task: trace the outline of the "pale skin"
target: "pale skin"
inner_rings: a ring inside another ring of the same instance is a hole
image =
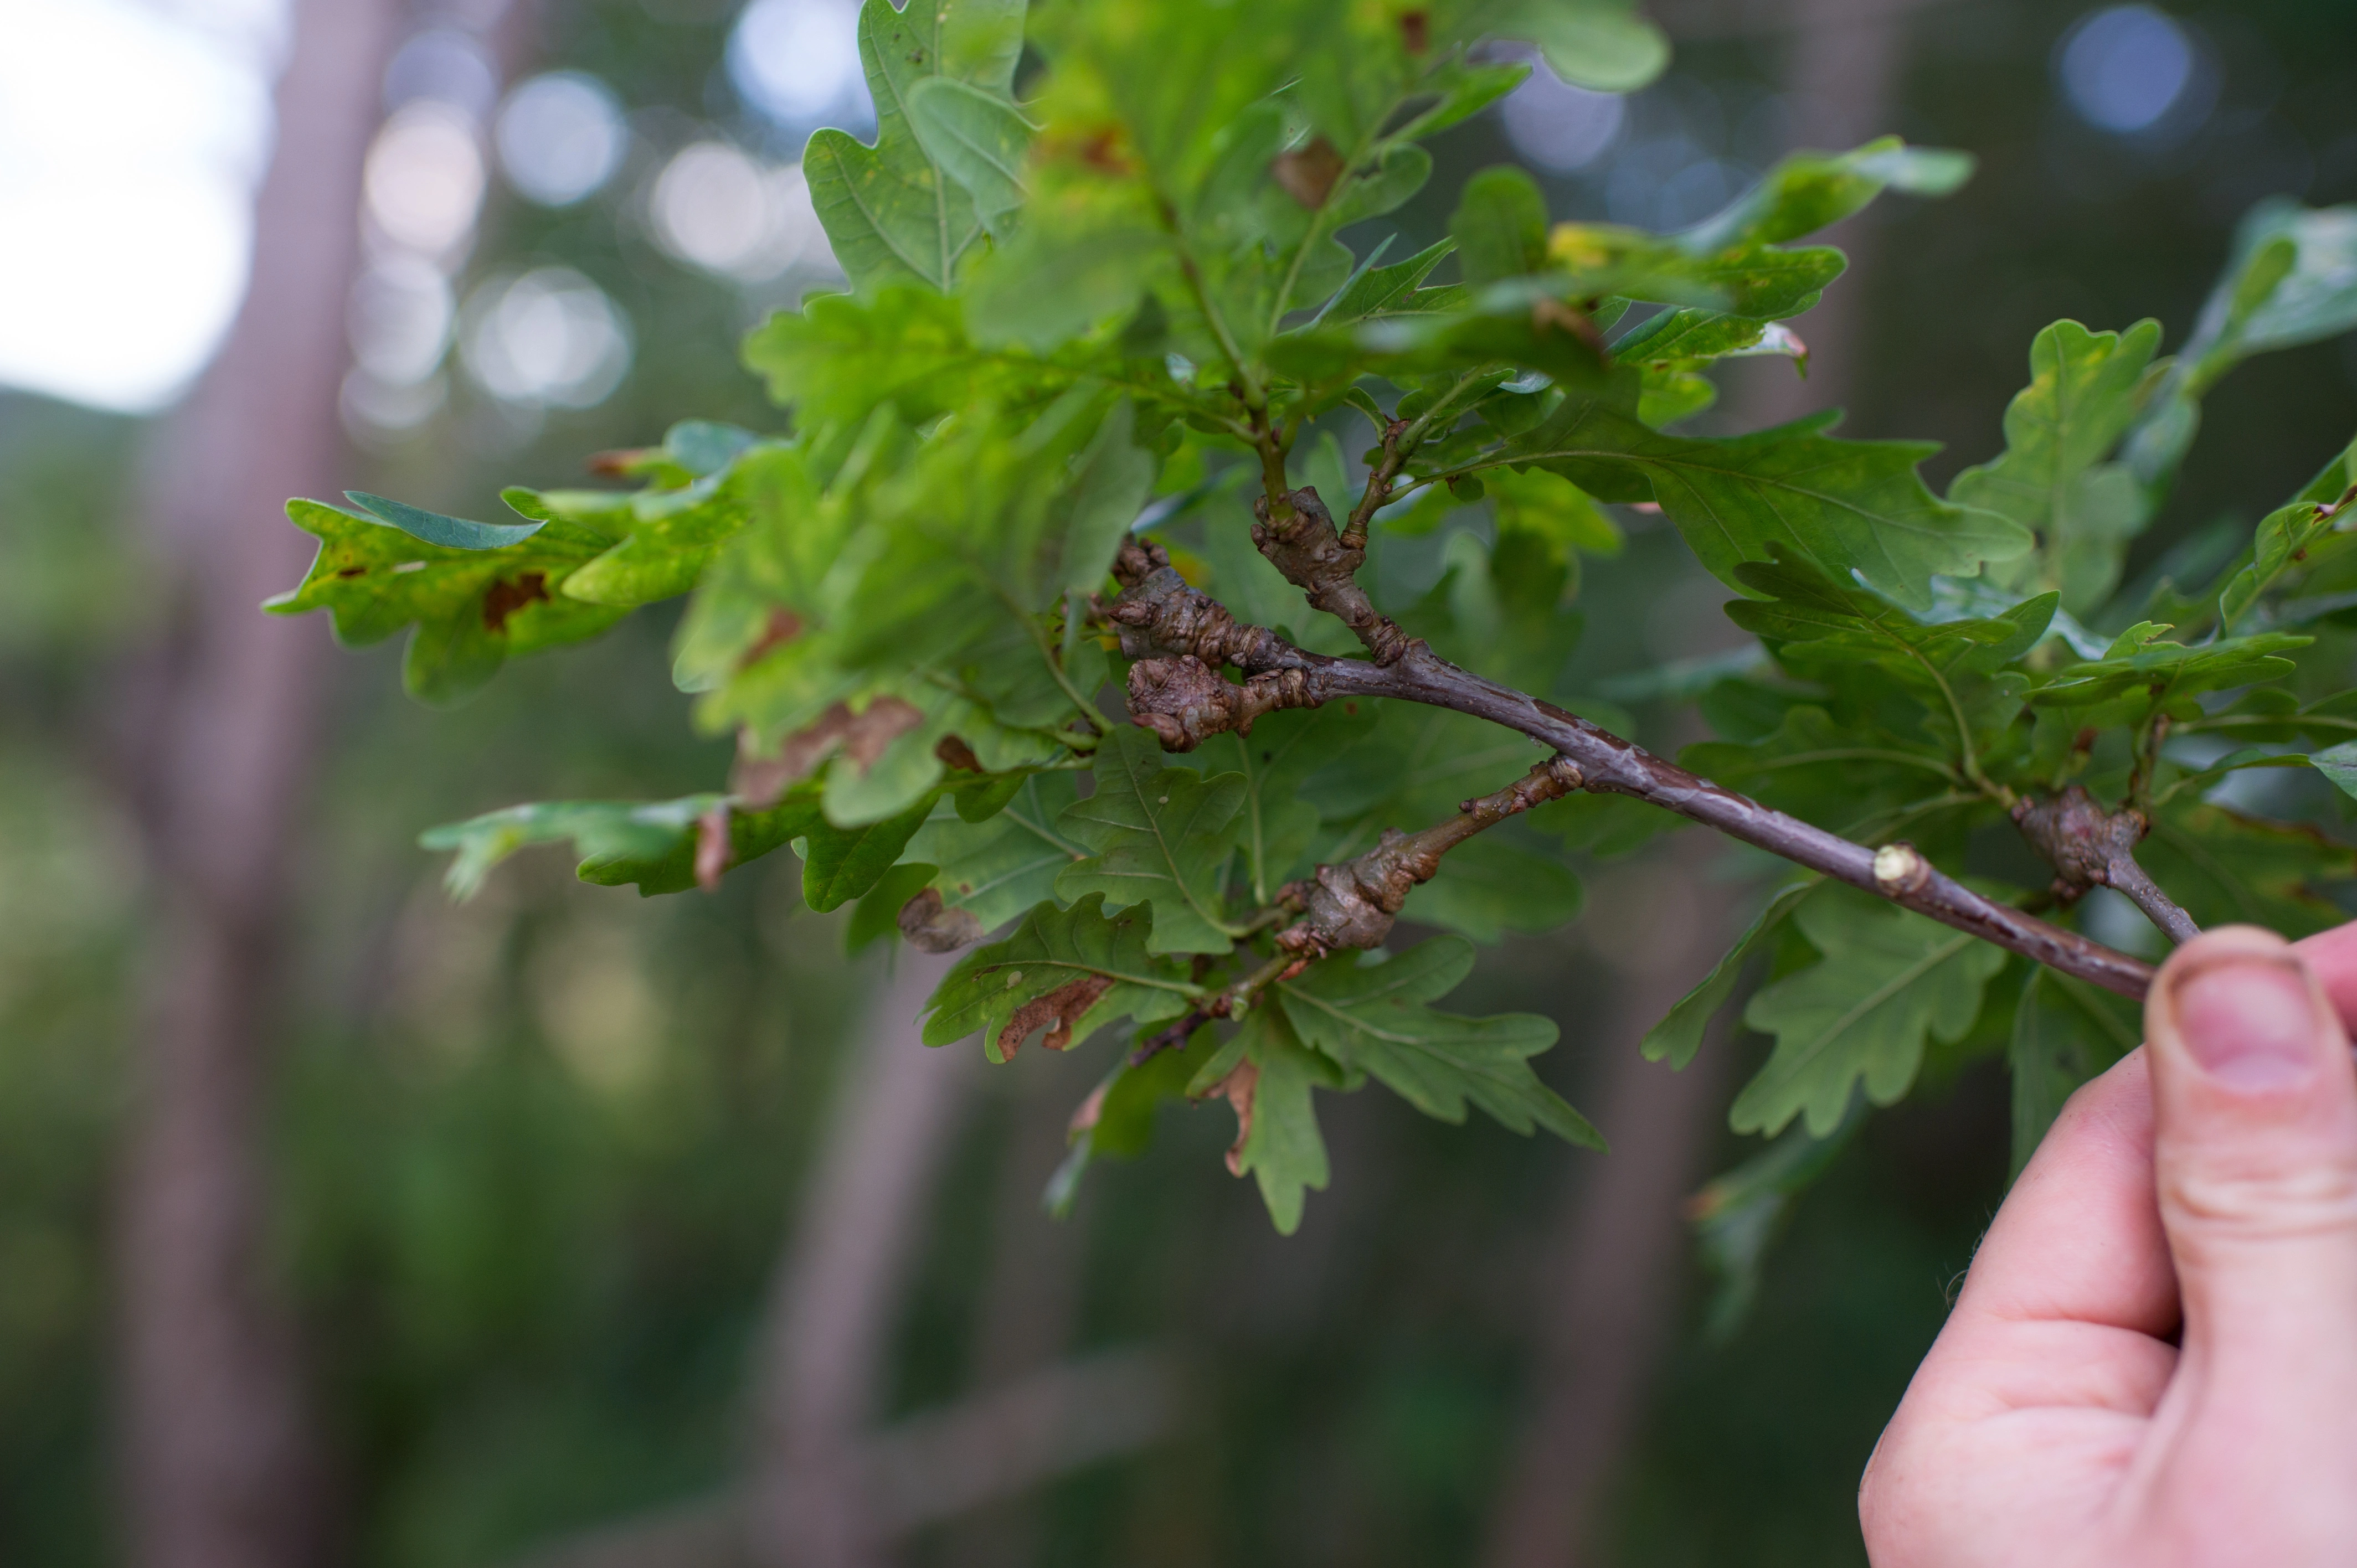
[[[2220,928],[2186,943],[2162,967],[2147,1001],[2147,1045],[2074,1096],[1996,1217],[1951,1316],[1879,1443],[1862,1482],[1859,1510],[1875,1568],[2343,1568],[2357,1562],[2357,1080],[2348,1035],[2357,1017],[2357,923],[2292,945],[2255,928]]]

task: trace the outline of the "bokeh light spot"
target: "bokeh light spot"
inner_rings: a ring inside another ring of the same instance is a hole
[[[470,294],[461,312],[461,358],[470,376],[496,398],[522,405],[585,408],[601,402],[616,389],[629,368],[631,348],[629,323],[618,306],[591,281],[569,268],[538,267],[517,277],[489,279]]]
[[[2081,21],[2065,38],[2059,52],[2058,70],[2064,93],[2074,112],[2090,124],[2115,134],[2132,134],[2154,127],[2182,98],[2196,70],[2196,52],[2183,29],[2170,16],[2147,5],[2125,5],[2100,11]]]
[[[611,177],[628,145],[629,135],[619,101],[600,80],[585,72],[561,71],[534,76],[511,91],[495,125],[495,145],[501,169],[517,193],[542,206],[563,207],[583,199],[602,187]]]
[[[1621,96],[1598,92],[1564,82],[1542,61],[1534,61],[1532,74],[1504,100],[1500,111],[1509,140],[1524,159],[1548,171],[1566,174],[1589,167],[1611,149],[1620,137],[1627,113]]]
[[[726,47],[726,68],[731,81],[748,105],[786,130],[805,131],[831,124],[860,131],[874,125],[874,111],[866,91],[857,44],[858,0],[754,0],[740,16]]]
[[[404,106],[387,120],[371,146],[365,167],[364,187],[369,215],[382,231],[398,244],[436,256],[454,247],[470,232],[483,195],[485,173],[471,122],[465,115],[436,101],[420,100]]]

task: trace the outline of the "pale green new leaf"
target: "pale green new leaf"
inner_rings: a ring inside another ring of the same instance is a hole
[[[1654,80],[1668,63],[1671,47],[1660,29],[1638,15],[1632,0],[1497,0],[1496,4],[1474,8],[1490,35],[1534,43],[1550,69],[1564,81],[1598,91],[1629,93]]]
[[[1473,1018],[1439,1012],[1425,1004],[1456,989],[1472,967],[1473,950],[1462,938],[1440,936],[1376,964],[1360,963],[1352,954],[1329,959],[1277,987],[1286,1016],[1302,1039],[1351,1071],[1371,1075],[1429,1116],[1461,1123],[1469,1101],[1517,1133],[1542,1127],[1571,1142],[1600,1149],[1604,1143],[1590,1123],[1537,1078],[1528,1058],[1553,1047],[1558,1031],[1551,1021],[1530,1014]]]
[[[1156,956],[1151,948],[1152,911],[1144,908],[1109,918],[1101,897],[1090,895],[1064,909],[1049,901],[1037,906],[1007,939],[973,951],[945,977],[931,1000],[922,1036],[927,1046],[947,1045],[981,1029],[990,1059],[1006,1061],[1035,1031],[1047,1030],[1052,1048],[1071,1048],[1125,1015],[1143,1026],[1180,1015],[1198,993],[1179,961]]]
[[[1812,1133],[1823,1137],[1839,1123],[1855,1085],[1863,1081],[1867,1098],[1878,1106],[1894,1103],[1911,1087],[1929,1038],[1950,1044],[1963,1037],[1979,1014],[1985,985],[2007,962],[2004,950],[1847,888],[1828,887],[1799,907],[1793,918],[1824,959],[1762,989],[1745,1009],[1745,1023],[1777,1038],[1771,1058],[1737,1097],[1729,1121],[1737,1132],[1774,1133],[1803,1114]]]
[[[1095,793],[1060,813],[1056,831],[1092,853],[1061,871],[1055,885],[1059,897],[1073,900],[1098,893],[1115,909],[1148,902],[1154,909],[1151,951],[1222,953],[1231,950],[1235,929],[1227,924],[1221,887],[1239,829],[1246,780],[1237,773],[1207,778],[1190,768],[1164,767],[1158,742],[1146,730],[1124,725],[1106,737],[1095,755]]]

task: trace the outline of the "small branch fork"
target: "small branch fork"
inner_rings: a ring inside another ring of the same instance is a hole
[[[1373,656],[1372,661],[1333,658],[1301,650],[1266,628],[1240,625],[1223,607],[1182,581],[1159,546],[1135,542],[1124,546],[1114,572],[1125,591],[1103,610],[1128,656],[1157,667],[1131,682],[1131,714],[1140,725],[1192,745],[1280,706],[1309,706],[1350,695],[1396,698],[1467,713],[1526,735],[1557,754],[1543,770],[1562,788],[1630,795],[2105,989],[2141,998],[2153,974],[2146,963],[1976,893],[1940,872],[1910,845],[1862,846],[1723,788],[1562,709],[1448,663],[1376,611],[1350,576],[1364,554],[1343,545],[1314,489],[1289,492],[1293,525],[1280,533],[1256,504],[1255,543],[1313,602],[1346,619]],[[1406,859],[1372,866],[1361,860],[1322,868],[1298,896],[1309,918],[1277,938],[1305,958],[1349,945],[1375,924],[1358,906],[1380,911],[1384,933],[1399,905],[1381,908]],[[1426,836],[1457,827],[1449,823],[1416,835],[1389,834],[1371,855],[1439,854]],[[1249,678],[1239,687],[1217,673],[1232,662]]]
[[[2200,932],[2189,914],[2166,895],[2135,859],[2134,847],[2149,832],[2148,819],[2134,808],[2106,812],[2082,786],[2072,785],[2060,795],[2044,800],[2023,800],[2015,806],[2012,815],[2027,841],[2058,870],[2053,894],[2064,903],[2073,902],[2094,886],[2107,886],[2126,896],[2175,943],[2183,943]]]

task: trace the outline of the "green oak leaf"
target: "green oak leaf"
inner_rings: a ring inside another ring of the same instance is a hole
[[[1745,1009],[1745,1024],[1777,1038],[1770,1059],[1738,1096],[1729,1116],[1734,1131],[1773,1134],[1803,1114],[1812,1134],[1823,1138],[1838,1125],[1857,1083],[1878,1106],[1894,1103],[1911,1087],[1929,1038],[1953,1043],[1970,1030],[1980,1012],[1984,988],[2007,961],[2005,950],[1846,887],[1827,887],[1801,905],[1792,918],[1823,960],[1762,988]]]
[[[2011,1082],[2012,1172],[2017,1177],[2073,1091],[2138,1046],[2142,1026],[2132,1004],[2039,965],[2030,965],[2016,1008],[2007,1057]]]
[[[1263,1006],[1249,1015],[1234,1045],[1242,1046],[1242,1071],[1250,1071],[1250,1117],[1230,1163],[1234,1174],[1254,1176],[1276,1231],[1292,1235],[1301,1223],[1308,1189],[1324,1190],[1329,1178],[1329,1165],[1311,1099],[1314,1088],[1340,1088],[1339,1072],[1324,1057],[1300,1043],[1277,1008]]]
[[[1960,473],[1948,490],[1951,501],[2005,515],[2038,535],[2038,552],[2017,562],[2007,577],[2010,586],[2035,585],[2061,591],[2065,610],[2083,616],[2100,606],[2116,587],[2127,543],[2148,521],[2143,491],[2126,467],[2105,461],[2151,393],[2154,357],[2162,335],[2158,322],[2147,319],[2122,332],[2092,332],[2073,320],[2057,321],[2036,335],[2030,352],[2031,382],[2008,403],[2004,423],[2007,448],[1996,460]]]
[[[1932,198],[1951,194],[1971,177],[1976,161],[1968,153],[1909,146],[1895,136],[1886,136],[1843,154],[1795,153],[1778,162],[1762,179],[1717,213],[1676,237],[1682,245],[1698,254],[1744,244],[1775,244],[1826,228],[1865,207],[1886,188]]]
[[[906,847],[931,813],[935,800],[930,792],[913,805],[895,816],[853,826],[837,826],[823,815],[808,828],[803,882],[803,897],[811,908],[823,913],[866,895],[899,863]]]
[[[813,200],[837,260],[856,288],[866,291],[895,279],[913,278],[945,292],[952,285],[960,259],[984,230],[974,199],[931,156],[910,119],[909,98],[920,83],[946,77],[991,98],[1007,99],[1022,43],[1024,0],[942,0],[900,12],[887,0],[866,0],[858,22],[859,49],[878,123],[873,147],[837,129],[814,133],[802,160]]]
[[[2348,917],[2329,891],[2357,877],[2357,851],[2308,824],[2270,822],[2220,805],[2180,798],[2156,809],[2150,834],[2136,849],[2145,870],[2202,927],[2231,923],[2255,924],[2294,939],[2341,925]]]
[[[1823,434],[1833,415],[1818,415],[1750,435],[1713,440],[1661,434],[1601,402],[1574,398],[1544,424],[1506,445],[1501,461],[1557,471],[1602,500],[1657,500],[1707,570],[1739,589],[1738,564],[1769,559],[1772,544],[1806,555],[1838,578],[1855,573],[1877,591],[1913,609],[1930,609],[1933,575],[1971,575],[1986,561],[2012,559],[2031,547],[2030,532],[2010,520],[1941,502],[1923,486],[1916,467],[1935,449],[1921,443],[1842,441]]]
[[[1814,878],[1789,884],[1776,891],[1758,916],[1698,985],[1679,1000],[1665,1016],[1648,1029],[1640,1050],[1648,1060],[1665,1061],[1675,1070],[1686,1067],[1698,1051],[1709,1024],[1731,998],[1747,960],[1759,943],[1778,929],[1798,902],[1818,885]]]
[[[905,108],[917,139],[935,166],[965,189],[985,229],[995,235],[1002,232],[1007,215],[1020,206],[1025,195],[1023,170],[1033,128],[1006,97],[965,82],[941,76],[918,80],[908,91]]]
[[[1095,793],[1060,813],[1056,831],[1092,852],[1088,859],[1066,866],[1056,878],[1057,896],[1072,900],[1096,894],[1116,909],[1147,902],[1155,909],[1151,951],[1226,953],[1237,930],[1227,924],[1221,888],[1241,824],[1246,782],[1239,773],[1206,778],[1190,768],[1164,767],[1157,740],[1145,730],[1124,725],[1106,737],[1095,755]]]
[[[1460,938],[1444,935],[1377,963],[1359,962],[1355,954],[1329,958],[1277,987],[1286,1016],[1301,1040],[1330,1058],[1350,1073],[1372,1076],[1430,1117],[1461,1123],[1469,1101],[1516,1133],[1543,1128],[1572,1143],[1600,1149],[1604,1143],[1591,1124],[1535,1076],[1528,1058],[1553,1047],[1558,1034],[1554,1022],[1530,1014],[1473,1018],[1437,1011],[1425,1004],[1457,988],[1473,966],[1472,946]]]
[[[1556,848],[1528,832],[1515,833],[1502,824],[1456,848],[1444,857],[1435,877],[1413,889],[1400,914],[1403,919],[1455,932],[1477,943],[1495,944],[1510,932],[1533,933],[1556,929],[1575,918],[1585,901],[1581,883]]]
[[[560,801],[519,805],[425,831],[418,842],[427,850],[457,852],[445,880],[454,898],[472,898],[494,866],[528,845],[570,839],[582,857],[576,873],[581,880],[602,886],[639,885],[642,897],[678,892],[694,885],[694,849],[698,820],[730,801],[726,795],[706,793],[661,802]],[[768,810],[729,811],[730,868],[759,858],[791,840],[823,827],[815,789],[806,789],[790,793]]]
[[[2241,220],[2226,266],[2169,372],[2129,437],[2124,457],[2141,483],[2158,489],[2173,476],[2199,430],[2201,397],[2224,376],[2251,356],[2336,336],[2357,326],[2357,205],[2311,210],[2284,197],[2261,201]]]
[[[1006,940],[974,950],[944,978],[931,1002],[922,1038],[929,1046],[947,1045],[981,1029],[991,1060],[1006,1061],[1033,1033],[1046,1029],[1050,1048],[1071,1049],[1125,1015],[1142,1026],[1180,1015],[1198,993],[1181,964],[1151,950],[1151,907],[1109,917],[1101,895],[1090,894],[1064,909],[1049,901],[1037,906]]]
[[[1053,896],[1057,875],[1087,853],[1057,830],[1057,818],[1076,798],[1074,773],[1050,772],[1027,776],[1004,809],[981,822],[965,822],[944,801],[909,843],[907,855],[938,867],[931,884],[941,893],[944,907],[968,910],[987,932]]]
[[[484,546],[434,543],[414,531],[421,527],[450,538],[501,538],[500,525],[465,524],[478,535],[412,519],[413,529],[303,499],[286,505],[289,520],[321,541],[319,551],[300,585],[264,602],[266,610],[285,615],[328,608],[339,643],[356,647],[374,643],[414,624],[404,667],[404,686],[414,697],[438,704],[456,703],[480,690],[509,657],[595,637],[611,627],[626,611],[572,599],[562,592],[567,577],[614,545],[614,537],[561,520],[525,527],[519,542]]]
[[[1539,273],[1547,267],[1546,203],[1533,177],[1517,166],[1503,166],[1480,170],[1466,182],[1448,228],[1465,283],[1474,287]]]

